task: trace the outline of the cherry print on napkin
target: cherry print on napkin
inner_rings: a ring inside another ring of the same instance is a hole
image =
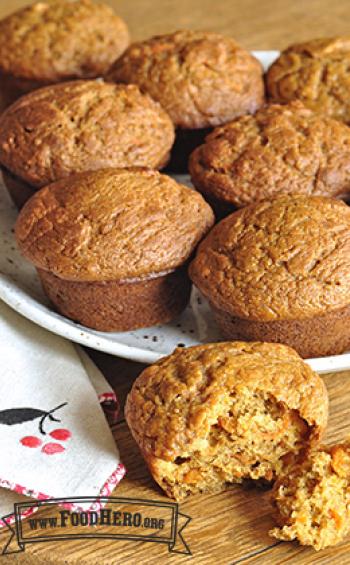
[[[42,440],[39,438],[35,436],[26,436],[22,438],[21,437],[20,442],[21,444],[27,447],[34,448],[38,447],[42,444]]]
[[[62,452],[65,450],[65,447],[60,444],[51,442],[44,445],[41,450],[44,453],[48,455],[51,455]]]
[[[67,429],[56,429],[52,431],[49,434],[51,437],[57,440],[65,441],[71,438],[72,433]]]
[[[54,422],[62,422],[59,418],[52,415],[69,403],[65,402],[48,411],[34,408],[13,408],[0,411],[0,424],[12,426],[18,424],[30,421],[39,420],[38,425],[38,430],[41,435],[46,436],[45,428],[47,419]],[[41,447],[42,453],[49,455],[65,452],[65,448],[61,443],[49,442],[43,445],[43,440],[39,437],[33,435],[31,436],[25,436],[20,439],[20,442],[24,447],[35,448]],[[70,439],[72,435],[69,429],[63,428],[57,428],[48,433],[54,439],[60,441],[66,441]]]

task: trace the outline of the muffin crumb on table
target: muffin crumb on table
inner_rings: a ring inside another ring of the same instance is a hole
[[[275,518],[279,526],[270,531],[270,535],[278,539],[286,541],[298,540],[302,545],[311,545],[317,550],[339,543],[350,530],[350,443],[344,443],[321,449],[308,451],[304,454],[279,477],[274,485],[271,497],[272,503],[275,509]]]

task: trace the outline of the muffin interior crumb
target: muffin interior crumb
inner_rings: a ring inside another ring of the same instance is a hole
[[[284,456],[291,452],[298,452],[310,433],[310,429],[296,410],[289,409],[283,402],[279,402],[270,394],[258,389],[253,390],[243,386],[234,390],[230,396],[230,406],[226,413],[218,417],[217,422],[211,426],[210,432],[206,439],[201,441],[197,449],[192,452],[184,453],[170,462],[162,461],[163,472],[162,485],[165,490],[171,490],[178,499],[195,492],[211,492],[223,489],[227,483],[238,483],[246,479],[264,479],[270,482],[282,468]]]
[[[273,503],[278,513],[277,518],[280,527],[272,530],[270,534],[278,539],[288,541],[296,539],[303,545],[310,545],[319,550],[339,542],[350,529],[350,506],[349,467],[350,457],[348,451],[344,451],[341,447],[336,447],[333,453],[324,451],[315,452],[300,465],[296,465],[288,474],[281,477],[275,487],[273,497]]]

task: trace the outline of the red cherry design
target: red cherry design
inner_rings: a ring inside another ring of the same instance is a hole
[[[56,429],[52,431],[51,431],[49,435],[53,438],[57,440],[65,441],[71,438],[71,432],[67,429],[62,429]]]
[[[42,444],[42,440],[40,438],[33,436],[26,436],[20,439],[20,443],[24,446],[32,448],[36,448],[40,446]]]
[[[55,443],[51,442],[53,443],[48,443],[43,446],[41,451],[44,453],[49,455],[63,452],[65,449],[65,447],[57,443]]]

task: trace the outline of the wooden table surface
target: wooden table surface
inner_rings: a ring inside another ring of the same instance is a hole
[[[225,565],[239,563],[278,565],[283,563],[296,564],[350,564],[350,540],[336,547],[319,553],[300,547],[294,543],[277,543],[266,534],[273,524],[267,493],[233,486],[224,493],[210,496],[196,496],[180,505],[180,510],[192,518],[184,536],[192,552],[192,557],[168,553],[167,547],[161,544],[124,541],[77,540],[68,542],[37,544],[27,547],[25,553],[1,558],[0,563],[62,564],[81,563],[104,565],[132,565],[138,563],[215,564]],[[319,36],[345,34],[349,31],[350,11],[350,0],[306,0],[108,0],[127,22],[133,38],[138,39],[183,28],[213,30],[231,35],[249,49],[280,49],[293,42]],[[126,426],[122,413],[118,422],[112,429],[128,472],[114,493],[117,496],[167,500],[151,479]],[[350,371],[324,377],[330,394],[330,422],[327,441],[344,440],[350,430]],[[91,356],[102,370],[116,391],[122,404],[133,381],[142,369],[143,365],[91,351]],[[28,3],[26,0],[0,0],[0,17]],[[0,533],[0,550],[5,542],[5,535]]]

